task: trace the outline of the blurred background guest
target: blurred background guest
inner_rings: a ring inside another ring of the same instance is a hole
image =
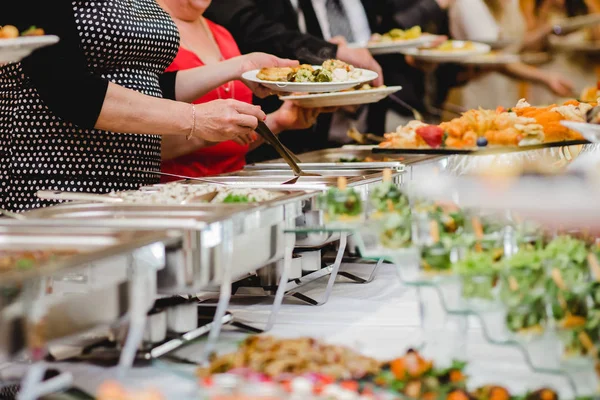
[[[468,109],[481,107],[491,109],[499,105],[508,108],[516,104],[520,96],[518,84],[516,79],[545,86],[556,96],[563,97],[572,96],[574,87],[573,83],[562,74],[557,72],[545,70],[521,63],[515,63],[495,68],[483,68],[487,73],[468,83],[461,93],[461,105]],[[522,42],[526,29],[524,20],[520,13],[517,1],[513,0],[457,0],[449,10],[451,35],[453,39],[491,42],[498,42],[503,41],[517,45]],[[488,96],[491,91],[496,96]]]
[[[564,18],[592,14],[598,14],[600,10],[600,2],[596,0],[520,0],[520,7],[526,26],[526,36],[532,36],[536,37],[535,32],[551,32],[554,24]],[[553,53],[552,60],[539,67],[545,71],[559,71],[573,80],[575,92],[579,93],[587,86],[591,85],[598,80],[597,68],[598,59],[582,52],[568,52],[558,51]],[[600,25],[596,27],[578,30],[567,35],[559,37],[552,35],[542,35],[537,43],[532,44],[534,49],[551,50],[551,43],[555,41],[565,41],[582,44],[600,40]],[[544,87],[534,86],[529,89],[527,95],[532,104],[552,104],[556,98],[551,91]]]

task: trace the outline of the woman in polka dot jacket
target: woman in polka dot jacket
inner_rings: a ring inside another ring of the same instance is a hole
[[[157,183],[157,175],[139,170],[160,170],[161,154],[161,135],[190,137],[207,145],[227,140],[246,145],[256,139],[254,127],[267,116],[258,107],[231,99],[195,105],[189,103],[226,82],[237,79],[246,71],[266,66],[293,66],[295,62],[260,53],[255,53],[207,66],[174,73],[164,72],[174,59],[179,47],[178,30],[169,15],[153,0],[33,0],[29,1],[12,1],[2,7],[0,25],[13,24],[22,29],[34,24],[61,38],[59,44],[37,51],[20,63],[0,65],[0,207],[19,212],[51,204],[36,197],[37,190],[60,190],[104,193],[116,190],[136,189],[142,185]],[[257,95],[267,95],[266,88],[251,87]]]

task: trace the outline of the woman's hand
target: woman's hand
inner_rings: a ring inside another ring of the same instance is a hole
[[[549,72],[543,77],[542,82],[555,94],[562,97],[571,97],[574,92],[574,86],[573,82],[565,77],[561,74]]]
[[[310,128],[316,122],[317,118],[321,113],[334,111],[333,107],[329,109],[315,108],[302,108],[295,105],[292,102],[286,101],[278,110],[268,116],[266,123],[272,131],[276,134],[286,130],[301,130]]]
[[[228,140],[233,140],[239,143],[247,144],[255,140],[257,136],[254,132],[258,125],[258,121],[266,120],[266,114],[262,111],[260,107],[235,100],[229,99],[227,100],[215,100],[207,103],[196,105],[195,136],[210,142],[220,142]]]
[[[232,59],[239,64],[239,77],[246,72],[258,69],[274,67],[294,67],[300,64],[299,62],[294,60],[284,59],[265,53],[255,52],[256,53],[251,53]],[[261,98],[274,94],[271,90],[260,84],[243,80],[243,81],[253,92],[257,96]]]

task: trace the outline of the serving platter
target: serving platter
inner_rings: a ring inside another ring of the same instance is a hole
[[[30,55],[34,51],[40,48],[52,45],[59,42],[59,37],[52,35],[47,35],[43,36],[28,36],[9,39],[0,39],[0,64],[5,63],[19,62],[24,58]]]
[[[573,140],[557,142],[545,143],[535,145],[519,146],[492,146],[477,148],[417,148],[375,148],[371,151],[376,154],[417,154],[440,155],[467,155],[478,156],[522,152],[550,148],[590,144],[589,140]]]
[[[276,92],[295,93],[317,93],[336,92],[349,89],[374,80],[379,76],[377,72],[364,69],[355,68],[362,73],[359,78],[340,82],[280,82],[263,80],[258,78],[257,75],[260,71],[259,69],[246,72],[241,76],[245,80],[260,84]],[[322,66],[313,66],[316,71]]]
[[[391,86],[382,88],[362,89],[330,93],[312,93],[299,95],[291,94],[293,95],[280,96],[280,100],[289,101],[300,107],[305,108],[334,107],[338,107],[376,103],[382,100],[391,94],[401,90],[402,86]]]
[[[352,43],[348,44],[348,47],[355,48],[366,48],[374,55],[392,54],[399,53],[401,49],[426,45],[436,40],[440,36],[429,34],[423,34],[419,37],[414,39],[388,41],[360,43]]]
[[[464,63],[469,57],[481,55],[491,52],[491,46],[482,43],[474,42],[470,42],[475,46],[471,49],[463,49],[462,47],[466,46],[468,42],[466,41],[462,41],[454,40],[453,43],[455,49],[451,51],[447,51],[432,49],[422,49],[417,47],[401,49],[401,53],[407,55],[411,56],[418,60],[440,63]]]

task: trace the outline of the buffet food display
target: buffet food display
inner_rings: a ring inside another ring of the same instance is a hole
[[[561,121],[585,122],[587,113],[592,110],[595,103],[586,103],[572,100],[560,105],[554,105],[546,107],[533,107],[523,99],[514,107],[507,110],[501,107],[495,110],[469,110],[460,117],[437,125],[429,125],[419,121],[413,121],[404,126],[399,126],[396,132],[385,134],[386,141],[380,144],[380,148],[394,148],[403,149],[426,148],[467,149],[491,147],[511,147],[526,146],[580,140],[584,139],[581,134],[562,125]]]
[[[158,358],[209,333],[209,351],[219,337],[222,322],[236,319],[226,312],[232,293],[246,285],[262,288],[261,297],[276,294],[266,330],[270,329],[286,295],[316,306],[326,303],[342,263],[392,263],[402,284],[417,288],[419,312],[425,321],[436,301],[444,311],[441,331],[422,321],[423,349],[389,360],[374,359],[349,348],[305,337],[286,339],[257,334],[246,338],[233,353],[211,353],[207,363],[194,370],[198,398],[216,399],[463,400],[553,400],[559,397],[553,387],[513,394],[501,383],[475,387],[470,383],[466,361],[454,359],[445,364],[424,355],[438,340],[452,352],[458,345],[444,338],[452,318],[462,319],[458,331],[466,337],[467,315],[479,319],[487,343],[515,348],[524,354],[523,363],[536,372],[550,372],[568,379],[575,393],[596,396],[600,377],[600,238],[588,230],[544,229],[507,208],[492,211],[483,204],[465,206],[465,195],[442,200],[418,192],[412,168],[449,160],[430,156],[429,150],[476,154],[488,150],[507,152],[555,145],[565,158],[576,158],[579,152],[565,154],[562,145],[600,141],[599,87],[591,87],[579,99],[546,106],[533,106],[523,99],[510,109],[472,110],[439,125],[414,120],[385,135],[376,148],[329,149],[300,155],[298,165],[310,173],[297,176],[280,160],[249,166],[237,173],[149,186],[129,191],[83,196],[77,201],[25,212],[23,221],[0,220],[0,361],[8,361],[27,349],[33,362],[47,354],[48,341],[71,338],[60,325],[56,337],[46,333],[57,325],[46,318],[47,306],[66,302],[82,316],[88,303],[64,301],[73,290],[90,299],[92,292],[109,287],[118,293],[117,311],[102,320],[105,338],[123,358],[119,366],[130,367],[134,360]],[[264,68],[246,73],[243,78],[280,92],[294,93],[281,98],[305,107],[332,107],[373,103],[402,88],[370,86],[377,74],[332,58],[319,65],[301,65],[291,68]],[[402,53],[424,61],[468,63],[479,55],[485,64],[495,62],[489,46],[478,42],[450,40],[434,44],[435,38],[417,26],[374,35],[365,47],[375,54]],[[22,32],[9,25],[0,28],[0,50],[9,50],[6,61],[17,61],[38,47],[54,43],[59,39],[47,36],[36,26]],[[118,382],[105,382],[96,393],[99,400],[158,400],[166,398],[159,390],[138,391]],[[299,291],[300,287],[329,275],[324,302],[318,302]],[[501,199],[503,177],[534,172],[508,167],[488,181]],[[196,300],[199,293],[219,302],[214,312],[202,316]],[[78,193],[47,192],[57,200],[76,200]],[[562,171],[568,162],[552,163],[540,161],[545,170]],[[16,341],[14,320],[22,318],[24,340]],[[334,264],[328,265],[320,251],[336,251]],[[258,329],[239,322],[236,326],[254,332]],[[403,154],[411,149],[428,155]],[[370,279],[354,279],[355,283],[368,284]],[[213,321],[200,327],[202,317]]]

